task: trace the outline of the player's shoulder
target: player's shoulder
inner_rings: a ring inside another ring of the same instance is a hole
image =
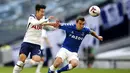
[[[35,18],[36,18],[35,14],[30,14],[30,16],[28,17]]]
[[[85,25],[84,28],[85,29],[91,29],[89,27]]]
[[[89,27],[85,25],[83,30],[87,31],[91,29]]]

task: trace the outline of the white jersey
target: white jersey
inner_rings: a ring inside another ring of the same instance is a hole
[[[46,17],[41,18],[43,19],[37,20],[37,19],[35,15],[33,14],[31,15],[30,16],[28,20],[27,29],[25,36],[24,35],[24,39],[23,42],[27,42],[35,44],[41,45],[41,37],[42,29],[42,25],[39,24],[43,24],[41,23],[46,22],[49,20],[44,18]]]
[[[46,30],[42,29],[41,42],[41,49],[45,49],[46,47],[46,42],[44,38],[47,38],[47,34]]]

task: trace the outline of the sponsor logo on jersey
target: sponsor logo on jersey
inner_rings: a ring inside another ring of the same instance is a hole
[[[83,40],[83,37],[81,37],[71,34],[69,34],[70,37],[77,40]]]
[[[42,29],[42,25],[34,25],[30,28],[33,28],[37,30],[41,30]]]

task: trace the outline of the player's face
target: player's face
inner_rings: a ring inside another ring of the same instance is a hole
[[[37,10],[37,14],[40,20],[44,15],[45,9],[40,9],[38,12]]]
[[[85,22],[85,21],[78,20],[77,24],[76,22],[76,27],[78,30],[82,30],[84,26]]]

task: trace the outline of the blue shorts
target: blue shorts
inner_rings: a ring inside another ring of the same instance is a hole
[[[23,42],[21,45],[20,53],[18,54],[22,54],[22,53],[26,55],[26,58],[29,54],[30,52],[30,58],[32,58],[32,56],[37,55],[41,56],[42,53],[41,52],[40,45],[30,43],[26,42]]]

